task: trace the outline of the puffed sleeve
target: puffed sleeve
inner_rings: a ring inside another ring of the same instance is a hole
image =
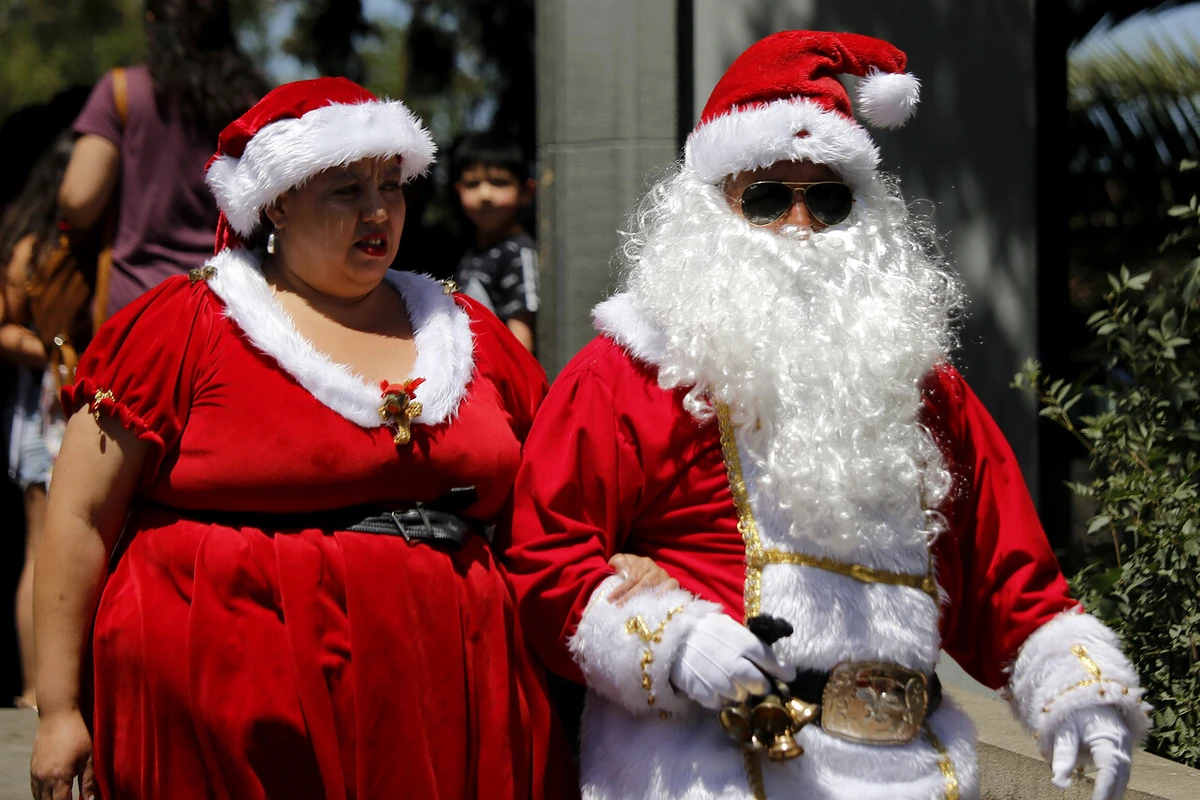
[[[476,364],[479,371],[489,377],[500,393],[505,407],[510,415],[514,432],[520,441],[524,441],[533,423],[534,417],[548,389],[545,371],[540,364],[512,333],[502,321],[476,301],[462,294],[455,294],[455,300],[468,314],[474,339]]]
[[[1013,453],[1001,431],[961,375],[948,367],[938,370],[927,387],[935,433],[958,480],[946,511],[949,541],[938,545],[938,577],[950,596],[944,649],[978,681],[1010,692],[1015,715],[1038,736],[1044,756],[1053,742],[1053,733],[1067,716],[1079,709],[1107,705],[1119,709],[1136,739],[1144,738],[1148,725],[1137,674],[1122,651],[1115,634],[1073,600],[1042,528]]]
[[[176,446],[190,411],[192,401],[210,363],[206,358],[220,313],[214,296],[202,281],[193,285],[186,276],[176,276],[160,284],[120,311],[102,326],[79,361],[75,382],[62,390],[61,401],[68,416],[85,407],[94,413],[110,416],[150,446],[142,478],[144,485],[155,481],[164,456]]]
[[[590,362],[596,343],[583,350],[554,383],[529,435],[517,482],[506,559],[518,598],[524,632],[548,667],[562,675],[581,682],[635,714],[671,712],[689,702],[669,688],[669,670],[677,649],[700,616],[721,612],[718,605],[699,600],[686,591],[638,592],[620,606],[608,602],[607,594],[621,582],[606,561],[623,548],[646,484],[641,455],[626,427],[632,422],[618,410],[612,387],[623,382],[598,372]]]

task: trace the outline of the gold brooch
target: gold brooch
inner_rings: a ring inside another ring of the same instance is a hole
[[[200,280],[208,280],[212,278],[216,275],[216,268],[211,265],[205,265],[203,268],[191,269],[188,273],[189,280],[193,285]]]
[[[411,440],[411,425],[413,420],[422,414],[423,406],[414,396],[416,390],[424,381],[423,377],[408,380],[401,384],[393,384],[386,381],[380,382],[383,402],[378,411],[381,420],[386,424],[395,426],[394,442],[398,445],[407,445]]]

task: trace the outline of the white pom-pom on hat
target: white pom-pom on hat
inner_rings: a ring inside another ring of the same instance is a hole
[[[911,73],[890,73],[875,69],[858,81],[857,92],[858,112],[871,125],[883,128],[897,128],[903,126],[915,113],[920,94],[920,81]]]

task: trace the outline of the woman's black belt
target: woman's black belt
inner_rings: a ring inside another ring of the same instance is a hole
[[[409,541],[423,541],[460,546],[472,535],[481,535],[490,541],[490,528],[479,521],[463,516],[461,512],[475,503],[479,496],[473,486],[455,489],[429,502],[415,502],[407,508],[387,510],[376,506],[357,506],[308,512],[275,512],[184,509],[151,503],[147,505],[166,508],[188,519],[235,528],[250,527],[265,531],[283,531],[312,529],[330,531],[345,531],[400,536]]]

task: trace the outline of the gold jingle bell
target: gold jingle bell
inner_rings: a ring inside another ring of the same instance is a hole
[[[792,721],[793,734],[819,717],[821,706],[817,704],[810,704],[793,697],[785,703],[785,707]]]
[[[769,694],[751,710],[751,722],[755,737],[763,742],[770,742],[767,754],[769,759],[776,761],[790,760],[803,754],[803,749],[793,738],[793,718],[777,694]]]
[[[749,707],[745,704],[729,705],[720,711],[718,719],[721,726],[729,736],[742,745],[751,747],[758,743],[754,741],[754,734]]]
[[[801,755],[805,752],[800,744],[796,742],[791,732],[785,731],[776,736],[767,751],[768,760],[777,761],[788,761]]]

